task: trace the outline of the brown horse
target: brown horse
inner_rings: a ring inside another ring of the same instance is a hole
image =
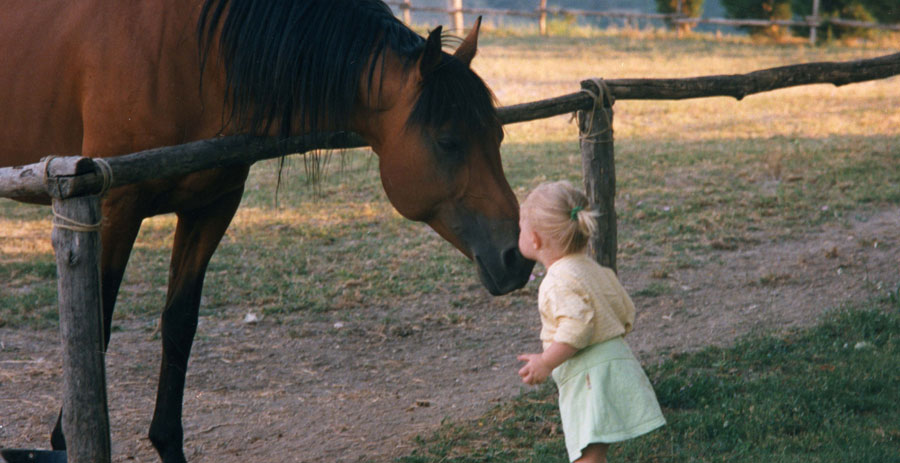
[[[378,153],[382,184],[391,203],[405,217],[426,223],[475,262],[480,279],[491,294],[503,294],[525,285],[533,264],[517,252],[517,202],[503,174],[499,152],[502,130],[490,91],[469,66],[476,52],[477,25],[452,55],[442,52],[440,27],[423,39],[395,19],[390,9],[378,0],[121,0],[7,0],[0,25],[0,167],[32,163],[49,154],[104,157],[236,133],[286,135],[347,129],[359,133]],[[118,187],[104,197],[101,264],[104,319],[108,342],[114,304],[133,243],[144,218],[163,213],[177,214],[167,296],[162,314],[162,359],[157,401],[150,430],[151,441],[165,463],[183,462],[182,401],[186,367],[196,328],[203,280],[207,265],[240,203],[249,165]],[[65,443],[58,422],[51,439],[54,449],[64,449]],[[24,201],[47,202],[47,198],[17,198]]]

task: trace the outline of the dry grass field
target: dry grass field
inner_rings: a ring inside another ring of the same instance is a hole
[[[392,209],[381,190],[375,156],[364,150],[326,154],[325,177],[316,187],[309,183],[304,156],[288,157],[277,194],[277,161],[263,162],[253,167],[242,206],[209,268],[185,404],[189,459],[193,461],[321,461],[325,456],[343,461],[389,461],[409,448],[410,436],[434,429],[445,416],[470,418],[517,393],[515,353],[536,347],[535,283],[512,295],[491,299],[477,282],[469,262],[425,226],[405,221]],[[615,104],[620,274],[640,307],[634,345],[649,363],[670,353],[730,342],[742,333],[812,324],[824,310],[898,287],[900,272],[900,77],[838,88],[826,85],[806,86],[735,99],[713,98],[673,102],[621,101]],[[641,33],[542,38],[487,33],[473,65],[505,106],[578,91],[581,78],[674,77],[740,73],[787,64],[858,59],[894,53],[900,44],[815,47],[694,38],[680,41],[664,34]],[[48,209],[0,199],[0,446],[45,446],[58,405],[55,274]],[[165,294],[168,257],[175,217],[163,216],[145,220],[120,293],[110,357],[110,380],[116,461],[155,461],[144,435],[151,412],[158,345],[154,329]],[[505,172],[519,197],[542,181],[563,178],[581,182],[577,128],[567,115],[508,127],[503,149]],[[243,323],[248,313],[259,317],[259,323]],[[344,353],[325,352],[337,345]]]

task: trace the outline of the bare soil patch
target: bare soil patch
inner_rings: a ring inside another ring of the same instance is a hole
[[[516,353],[538,350],[539,321],[535,307],[535,282],[516,297],[492,298],[475,286],[466,305],[448,312],[450,294],[398,301],[395,306],[362,308],[350,315],[337,311],[315,315],[300,324],[263,319],[254,324],[243,321],[249,308],[236,306],[219,315],[202,319],[192,356],[185,399],[186,452],[191,462],[287,461],[292,462],[349,461],[385,462],[409,453],[414,435],[431,433],[445,418],[471,419],[523,389],[517,375]],[[763,236],[754,237],[757,244],[712,251],[696,258],[696,264],[661,274],[652,258],[620,261],[621,278],[638,306],[636,329],[627,339],[645,363],[659,362],[668,354],[728,343],[749,332],[770,332],[814,323],[823,311],[867,298],[900,285],[900,209],[895,207],[842,224],[831,224],[800,234],[796,240],[775,242]],[[0,333],[0,446],[46,448],[60,402],[59,344],[56,332],[1,328]],[[159,460],[146,437],[155,396],[159,346],[154,321],[118,321],[108,359],[114,462],[154,462]]]

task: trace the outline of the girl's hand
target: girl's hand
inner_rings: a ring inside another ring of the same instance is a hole
[[[575,354],[578,350],[570,345],[560,342],[552,342],[550,346],[541,354],[524,354],[517,356],[518,360],[527,362],[518,372],[523,381],[527,384],[534,385],[543,383],[551,374],[553,370]]]
[[[531,385],[541,384],[550,376],[552,369],[544,362],[541,354],[524,354],[517,356],[518,360],[527,362],[518,372],[524,383]]]

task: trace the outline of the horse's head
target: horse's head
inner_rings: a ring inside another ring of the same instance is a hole
[[[477,25],[452,56],[441,50],[441,28],[434,30],[423,45],[421,37],[397,20],[390,8],[378,1],[263,2],[251,0],[205,0],[198,21],[201,69],[209,67],[207,88],[224,88],[228,125],[241,132],[289,134],[350,129],[362,135],[379,155],[382,180],[387,196],[399,212],[410,219],[426,222],[476,263],[482,282],[493,295],[507,293],[526,284],[534,263],[522,257],[517,248],[518,204],[503,174],[499,152],[502,130],[490,91],[469,66],[477,48]]]
[[[469,66],[476,51],[478,29],[477,25],[452,55],[442,52],[440,27],[431,33],[415,62],[394,77],[388,72],[376,73],[368,87],[376,90],[365,95],[363,101],[371,102],[360,123],[368,128],[364,132],[378,155],[383,186],[391,203],[406,218],[427,223],[438,233],[476,263],[481,282],[493,295],[503,294],[522,287],[528,280],[534,262],[524,258],[518,250],[518,202],[503,173],[500,156],[500,145],[503,133],[491,92]],[[390,69],[392,57],[387,53],[377,65]]]

